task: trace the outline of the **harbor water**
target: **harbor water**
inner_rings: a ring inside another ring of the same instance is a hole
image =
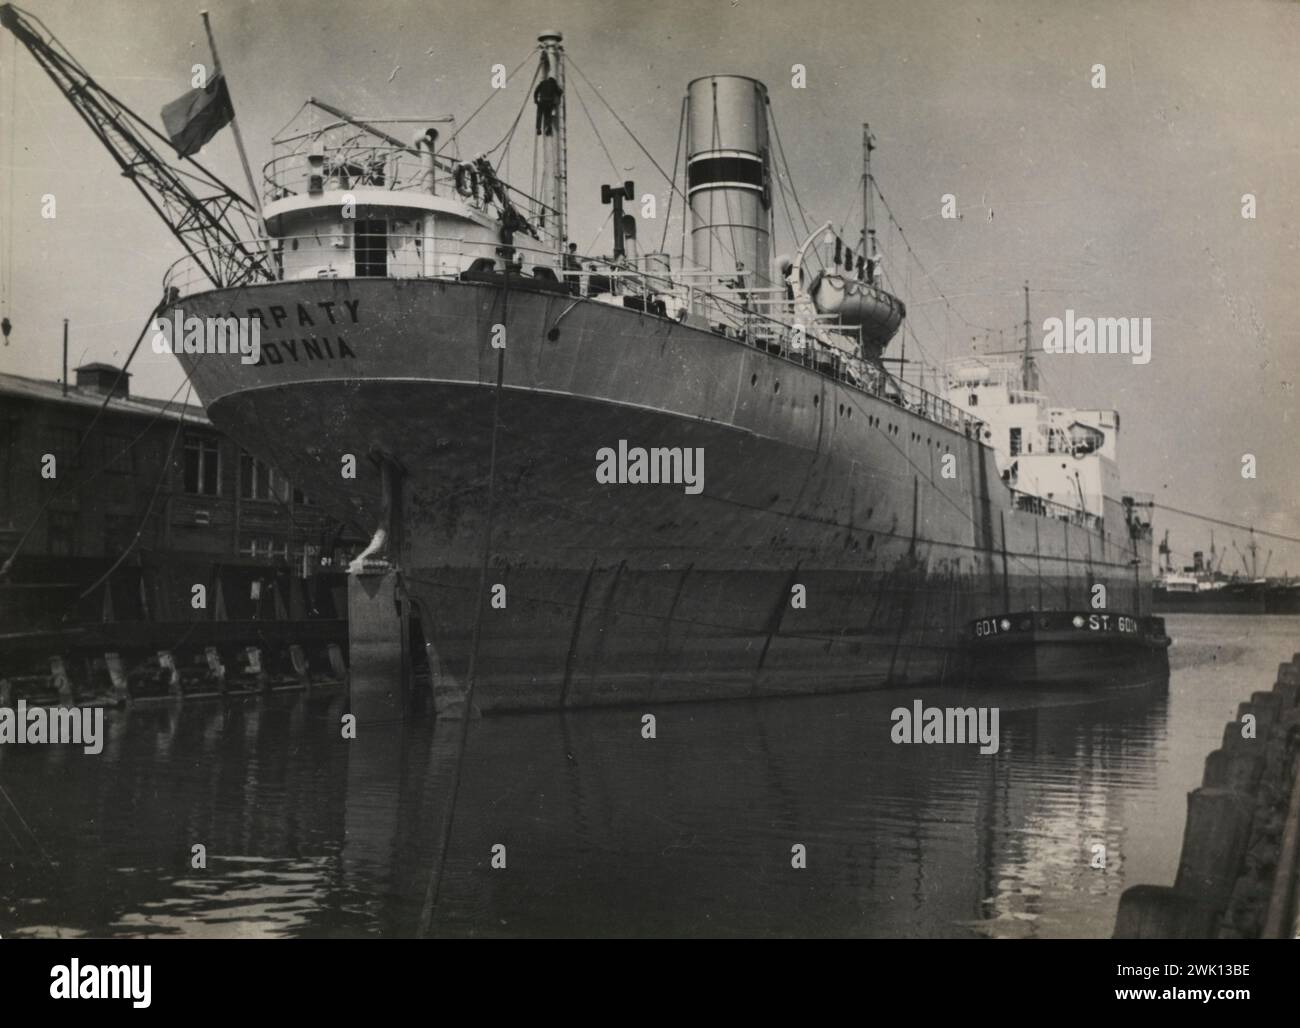
[[[1187,797],[1239,702],[1271,684],[1278,664],[1300,649],[1300,617],[1170,615],[1170,681],[1105,692],[910,688],[881,693],[487,717],[470,723],[455,813],[436,905],[431,889],[460,733],[459,723],[359,724],[355,740],[342,738],[342,695],[285,693],[227,703],[199,702],[108,712],[103,752],[91,756],[74,746],[0,745],[0,936],[338,937],[435,936],[681,936],[1104,937],[1111,933],[1120,893],[1131,884],[1173,882],[1182,838]],[[917,700],[928,706],[996,706],[1000,711],[998,752],[981,755],[979,745],[893,743],[891,712]],[[654,714],[654,738],[646,739],[645,714]]]

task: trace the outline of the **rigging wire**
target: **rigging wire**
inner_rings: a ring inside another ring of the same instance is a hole
[[[498,349],[495,389],[494,393],[487,482],[488,492],[482,555],[479,570],[476,613],[473,630],[463,708],[447,813],[442,823],[436,861],[427,889],[420,921],[420,937],[427,937],[435,917],[444,876],[444,867],[453,829],[470,721],[472,717],[486,596],[489,565],[491,557],[496,500],[496,472],[506,348]],[[508,311],[510,295],[508,274],[503,284],[501,324],[509,324]]]
[[[873,175],[873,186],[898,234],[907,252],[911,256],[944,303],[950,307],[955,315],[967,326],[988,333],[996,332],[998,329],[975,323],[969,320],[954,306],[910,244],[902,225],[898,222]]]
[[[137,545],[156,504],[168,475],[171,471],[176,444],[180,437],[185,424],[184,407],[188,405],[192,386],[186,390],[186,397],[153,491],[132,539],[113,563],[99,578],[84,590],[73,602],[64,616],[64,620],[74,612],[77,604],[91,594],[102,584],[107,581]]]
[[[311,100],[306,100],[301,105],[284,125],[272,135],[271,140],[272,144],[278,143],[278,137],[287,130],[302,113],[306,109],[311,105]],[[309,138],[312,133],[309,132],[306,137]]]
[[[616,180],[620,178],[622,174],[612,157],[579,90],[575,81],[573,88],[573,94],[578,100],[584,114],[613,172]]]
[[[17,81],[17,37],[11,34],[9,109],[6,130],[9,143],[9,159],[6,166],[9,185],[7,189],[7,211],[4,224],[5,240],[5,259],[2,279],[0,283],[3,293],[0,299],[0,309],[7,313],[13,308],[13,258],[15,229],[13,216],[17,157],[17,135],[15,126]],[[6,336],[5,345],[9,342]]]
[[[672,181],[675,182],[679,165],[679,161],[684,132],[687,98],[683,95],[679,117],[678,134],[674,149],[674,159],[672,175]],[[670,189],[668,195],[668,206],[664,221],[659,252],[666,253],[666,239],[669,230],[675,196],[675,191]],[[684,208],[683,213],[683,219],[685,219],[686,213]]]
[[[688,204],[688,198],[677,185],[674,175],[670,177],[650,151],[646,148],[627,123],[618,113],[600,91],[570,57],[567,62],[568,66],[572,67],[588,88],[592,91],[658,172],[669,185],[670,189],[682,197],[684,204]],[[735,262],[736,254],[727,250],[725,243],[718,238],[719,245]]]
[[[736,271],[741,271],[737,255],[739,250],[735,234],[735,222],[730,201],[730,190],[723,190],[724,203],[727,220],[727,224],[732,246],[731,258],[736,267]],[[711,143],[716,151],[721,149],[721,142],[716,89],[716,83],[712,98],[713,131]],[[717,190],[710,190],[710,221],[713,222],[713,205]],[[765,276],[769,269],[753,269],[750,274],[758,273]],[[712,256],[710,252],[710,266],[712,266]]]
[[[596,232],[584,252],[584,254],[590,255],[602,235],[612,219],[613,215],[612,206],[601,225]]]
[[[1300,544],[1300,538],[1221,519],[1175,507],[1154,500],[1152,505],[1166,511],[1226,527],[1286,542]]]
[[[56,867],[34,831],[30,826],[1,782],[0,785],[0,792],[13,810],[23,828],[36,846],[42,857],[52,869]],[[12,836],[12,829],[7,828]]]
[[[790,185],[791,195],[800,214],[804,229],[804,238],[811,234],[809,223],[805,210],[797,195],[797,190],[779,131],[779,127],[775,114],[769,110],[769,117],[777,143],[778,151]]]
[[[488,96],[454,132],[444,141],[436,154],[441,155],[447,146],[457,139],[459,135],[473,120],[495,97],[499,93],[505,90],[493,89]],[[535,55],[535,48],[525,56],[507,76],[507,83]]]
[[[800,237],[793,220],[786,188],[785,179],[778,173],[775,177],[790,231],[792,243],[792,247],[798,247],[801,241]]]
[[[525,92],[523,102],[509,130],[498,143],[486,152],[485,156],[491,156],[504,145],[508,148],[524,112],[527,108],[533,95],[534,86],[540,72],[540,66],[534,69],[533,75]]]
[[[570,56],[567,62],[568,66],[573,68],[582,79],[601,101],[641,151],[670,186],[680,194],[681,190],[677,186],[673,178],[669,177],[655,158],[646,148],[627,124],[614,109],[573,60]],[[684,201],[688,200],[685,195],[681,194]]]

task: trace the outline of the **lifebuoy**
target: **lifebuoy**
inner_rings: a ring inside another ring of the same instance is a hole
[[[470,164],[460,163],[455,168],[453,174],[455,190],[462,196],[467,199],[475,198],[478,193],[478,176],[474,168]]]

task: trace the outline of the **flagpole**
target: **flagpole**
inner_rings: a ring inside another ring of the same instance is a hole
[[[246,179],[261,235],[269,249],[269,234],[264,218],[258,192],[244,146],[234,109],[233,99],[227,81],[226,86],[227,94],[231,107],[231,125],[236,145]],[[215,75],[221,76],[222,72],[220,60],[210,25],[208,11],[202,10],[201,15],[209,44]]]

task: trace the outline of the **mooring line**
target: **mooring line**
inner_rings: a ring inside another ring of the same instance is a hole
[[[474,625],[465,696],[447,813],[443,821],[433,870],[427,890],[419,927],[419,937],[427,937],[432,927],[441,891],[445,864],[454,822],[470,721],[472,714],[484,609],[484,597],[491,551],[495,510],[495,473],[506,346],[498,348],[497,374],[493,400],[493,415],[488,474],[488,505],[480,570],[477,608]],[[509,268],[508,262],[504,277],[501,325],[505,330],[508,324]]]
[[[25,819],[5,788],[0,783],[0,792],[13,810],[19,822],[27,833],[45,861],[53,869],[57,867],[47,853],[36,834]]]

